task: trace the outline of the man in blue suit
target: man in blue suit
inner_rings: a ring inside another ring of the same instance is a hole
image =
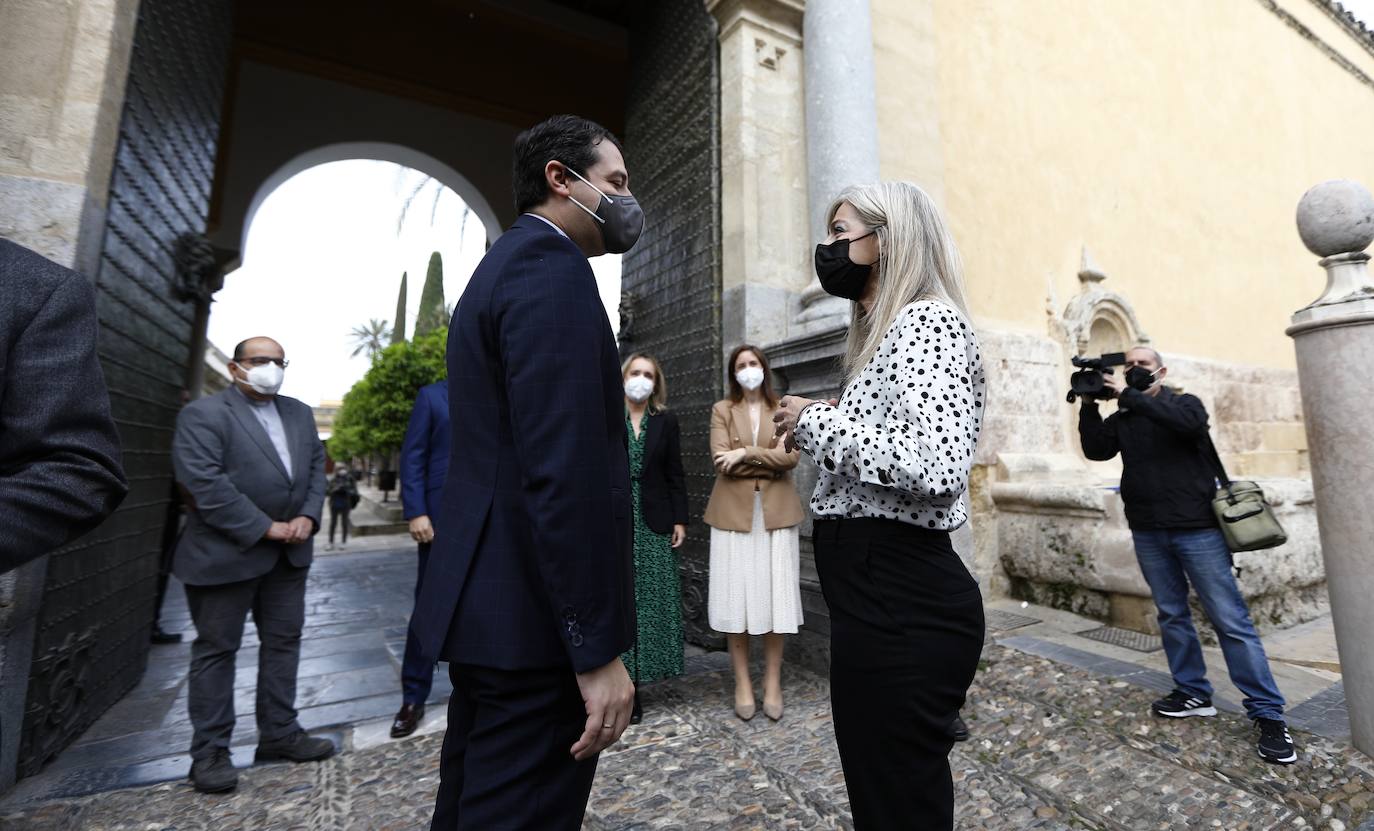
[[[430,549],[435,536],[433,518],[439,516],[439,499],[447,476],[451,444],[448,382],[444,380],[421,388],[416,399],[401,450],[401,495],[404,517],[409,523],[409,532],[418,545],[418,566],[415,595],[418,600]],[[403,703],[391,726],[390,736],[398,738],[413,734],[422,718],[432,684],[434,661],[423,658],[415,631],[409,630],[402,666]]]
[[[617,740],[630,719],[634,689],[619,655],[632,644],[635,628],[630,491],[622,384],[616,344],[587,258],[629,250],[643,229],[643,215],[632,195],[619,141],[605,128],[575,116],[555,116],[520,134],[515,141],[513,179],[518,220],[491,247],[469,281],[450,327],[447,356],[454,447],[437,517],[440,522],[412,622],[426,660],[447,659],[453,684],[432,831],[509,829],[579,830],[599,752]]]

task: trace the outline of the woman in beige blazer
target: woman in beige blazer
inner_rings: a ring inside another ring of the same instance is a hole
[[[799,526],[804,514],[790,474],[800,458],[797,451],[786,452],[774,435],[771,413],[778,407],[765,354],[747,343],[734,349],[727,364],[731,396],[713,405],[710,439],[717,476],[704,517],[711,530],[708,616],[713,629],[726,633],[735,677],[735,712],[744,721],[754,717],[755,699],[749,668],[749,635],[763,635],[765,654],[763,712],[775,721],[784,713],[780,680],[784,634],[796,633],[803,620],[799,582]]]

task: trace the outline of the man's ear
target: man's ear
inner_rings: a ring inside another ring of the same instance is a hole
[[[563,196],[570,195],[567,169],[559,162],[551,159],[544,168],[546,182],[549,192]]]

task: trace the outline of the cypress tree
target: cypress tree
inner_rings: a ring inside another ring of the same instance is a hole
[[[391,343],[395,344],[405,342],[407,287],[407,273],[403,272],[399,290],[394,325],[392,330]]]
[[[424,285],[421,294],[415,332],[417,338],[448,324],[448,320],[445,316],[445,304],[443,288],[443,271],[441,255],[436,251],[431,254]]]

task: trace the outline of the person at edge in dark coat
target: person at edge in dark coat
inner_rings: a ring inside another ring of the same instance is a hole
[[[121,447],[96,349],[98,328],[93,287],[85,277],[11,241],[0,239],[0,384],[0,574],[51,552],[92,529],[121,503],[128,489],[121,462]]]

